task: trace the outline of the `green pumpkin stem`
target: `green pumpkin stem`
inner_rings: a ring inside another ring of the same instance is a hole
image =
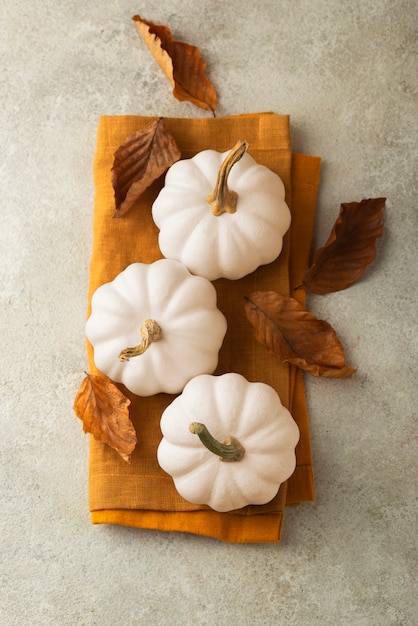
[[[221,461],[232,462],[241,460],[245,454],[245,450],[238,440],[231,436],[229,436],[223,440],[219,441],[213,437],[205,425],[198,422],[194,422],[190,424],[189,429],[193,434],[197,434],[203,444],[211,452],[219,456]]]
[[[119,355],[119,361],[129,361],[130,358],[138,356],[144,353],[152,343],[159,340],[162,334],[161,328],[155,320],[151,319],[147,319],[139,330],[142,337],[142,343],[133,347],[128,347],[122,350]]]
[[[232,213],[236,212],[238,196],[237,193],[228,189],[228,178],[230,171],[234,164],[238,162],[246,151],[248,147],[248,141],[239,140],[226,157],[222,163],[219,170],[215,186],[211,194],[205,199],[212,206],[212,212],[215,216],[219,216],[225,212]]]

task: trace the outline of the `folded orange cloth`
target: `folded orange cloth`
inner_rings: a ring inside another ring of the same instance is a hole
[[[138,443],[129,464],[110,448],[90,437],[89,495],[93,523],[108,523],[160,530],[190,532],[232,542],[274,542],[280,539],[285,504],[314,500],[314,492],[308,418],[301,372],[282,363],[255,340],[253,330],[244,316],[244,296],[256,290],[275,290],[287,295],[300,281],[307,269],[319,176],[320,158],[291,153],[289,117],[268,113],[257,114],[201,119],[165,118],[166,124],[176,141],[185,159],[204,149],[229,150],[239,138],[249,141],[249,154],[281,176],[286,188],[286,198],[292,212],[292,225],[285,239],[282,253],[276,261],[237,281],[221,279],[214,282],[218,297],[218,306],[229,322],[216,373],[239,372],[249,380],[266,382],[275,388],[299,425],[301,436],[297,449],[297,467],[291,478],[282,485],[276,497],[267,505],[246,507],[230,513],[218,513],[205,506],[188,503],[175,490],[172,479],[157,465],[156,451],[161,435],[159,423],[162,412],[175,396],[160,394],[147,398],[138,397],[121,388],[131,400],[130,415],[137,431]],[[111,280],[132,262],[151,263],[162,256],[158,246],[158,231],[151,217],[151,206],[164,181],[163,176],[149,188],[125,217],[114,220],[114,198],[110,175],[114,153],[129,135],[147,126],[158,118],[134,116],[100,117],[94,166],[95,194],[92,255],[90,273],[89,304],[93,292],[100,285]],[[96,372],[91,344],[87,344],[90,372]],[[303,291],[294,293],[303,303]]]

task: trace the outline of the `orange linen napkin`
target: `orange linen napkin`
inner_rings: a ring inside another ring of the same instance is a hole
[[[249,380],[266,382],[277,390],[284,405],[290,409],[300,429],[301,437],[297,449],[297,468],[291,478],[282,485],[276,497],[267,505],[246,507],[230,513],[218,513],[205,506],[188,503],[176,492],[171,478],[157,464],[156,451],[161,435],[159,423],[162,412],[175,396],[160,394],[147,398],[138,397],[121,388],[131,400],[130,415],[137,431],[138,443],[129,464],[109,447],[91,438],[89,478],[90,507],[93,523],[108,523],[160,530],[190,532],[232,542],[274,542],[280,539],[285,504],[313,500],[314,494],[308,418],[301,372],[286,365],[270,354],[255,340],[253,330],[245,316],[243,297],[256,290],[274,290],[287,294],[298,284],[307,268],[319,175],[320,158],[291,153],[289,117],[269,113],[219,118],[189,119],[165,118],[166,125],[178,143],[183,158],[189,158],[203,149],[229,150],[239,138],[249,141],[249,151],[257,161],[264,164],[281,176],[286,188],[286,199],[292,211],[292,224],[279,259],[237,281],[221,279],[214,282],[218,296],[218,306],[227,318],[228,328],[215,373],[239,372]],[[129,135],[147,126],[158,118],[131,116],[104,117],[99,122],[94,168],[95,200],[89,298],[98,286],[113,279],[132,262],[151,263],[162,256],[158,246],[158,230],[152,220],[151,206],[164,182],[163,176],[147,190],[124,218],[114,219],[114,199],[110,176],[114,153]],[[90,371],[95,372],[92,347],[87,343]],[[298,298],[303,300],[303,292],[296,292]]]

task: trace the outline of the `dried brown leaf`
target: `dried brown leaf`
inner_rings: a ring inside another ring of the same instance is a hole
[[[138,14],[132,18],[138,30],[151,52],[172,85],[174,97],[181,101],[189,101],[201,108],[215,112],[217,104],[217,95],[213,86],[205,74],[206,63],[202,58],[199,48],[184,42],[173,39],[170,29],[166,26],[156,24],[141,18]]]
[[[343,203],[336,221],[326,244],[315,253],[312,265],[305,275],[302,285],[308,293],[313,293],[323,295],[348,288],[363,276],[368,266],[376,256],[376,239],[383,235],[383,218],[382,214],[386,198],[374,198],[350,203]]]
[[[93,434],[94,438],[108,445],[118,452],[125,461],[129,461],[137,442],[136,432],[129,416],[129,409],[130,401],[106,376],[86,374],[75,397],[74,404],[74,410],[78,418],[82,420],[84,432]]]
[[[350,377],[357,370],[346,365],[343,348],[333,328],[326,322],[318,319],[293,298],[284,296],[274,291],[257,291],[246,297],[245,311],[248,319],[255,329],[255,336],[258,341],[265,345],[267,351],[276,355],[281,361],[293,364],[316,377],[341,378]]]
[[[115,198],[115,209],[114,217],[122,217],[127,213],[145,190],[175,162],[180,159],[181,153],[174,138],[168,130],[162,117],[146,128],[128,137],[115,153],[111,175]]]

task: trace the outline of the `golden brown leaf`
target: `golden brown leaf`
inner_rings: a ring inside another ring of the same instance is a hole
[[[215,89],[205,74],[206,63],[202,58],[199,48],[173,38],[170,30],[167,26],[155,24],[136,15],[132,18],[139,32],[153,55],[173,87],[173,95],[180,101],[189,101],[201,108],[214,112],[217,105],[217,97]]]
[[[341,378],[350,377],[357,370],[345,364],[343,348],[333,328],[326,322],[318,319],[293,298],[287,297],[273,291],[257,291],[246,297],[245,311],[248,319],[255,329],[255,336],[258,341],[265,345],[267,351],[276,355],[281,361],[293,364],[317,377]]]
[[[305,275],[302,285],[308,293],[313,293],[322,295],[345,289],[359,280],[364,274],[367,267],[376,256],[376,239],[382,236],[383,230],[383,220],[382,213],[386,198],[375,198],[362,200],[362,202],[342,203],[340,212],[325,246],[321,248],[315,253],[312,265]]]
[[[144,191],[175,162],[180,159],[181,153],[174,138],[168,130],[162,117],[158,120],[146,128],[128,137],[115,153],[112,171],[112,184],[115,195],[115,210],[114,217],[121,217],[125,215]]]
[[[82,420],[84,432],[93,434],[94,438],[108,445],[118,452],[125,461],[129,461],[137,442],[136,432],[129,416],[129,409],[130,401],[106,376],[86,374],[75,397],[74,410],[78,418]]]

